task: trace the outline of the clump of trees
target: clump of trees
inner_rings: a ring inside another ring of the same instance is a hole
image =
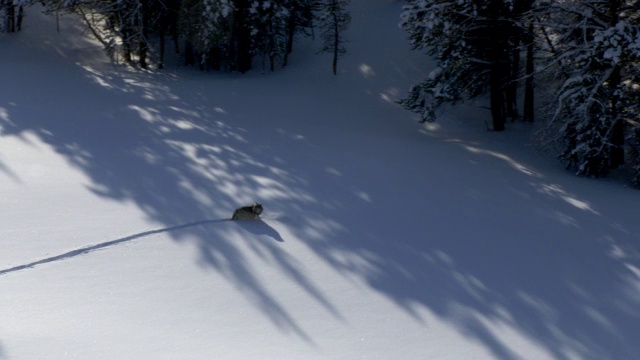
[[[601,176],[625,163],[625,141],[628,137],[630,145],[639,139],[635,138],[639,121],[638,102],[640,82],[640,9],[638,1],[611,0],[607,1],[575,1],[563,3],[549,3],[545,9],[554,25],[550,30],[555,34],[554,55],[557,66],[557,75],[562,81],[556,92],[555,111],[552,121],[558,122],[565,148],[562,158],[567,164],[575,167],[578,174]],[[629,159],[636,166],[640,165],[639,158],[634,155]]]
[[[441,106],[486,95],[494,132],[506,130],[510,120],[534,121],[536,109],[551,109],[544,117],[549,119],[545,128],[550,140],[561,145],[560,159],[580,175],[600,177],[625,164],[632,170],[636,184],[640,186],[640,0],[407,0],[401,18],[401,26],[408,34],[412,48],[424,51],[438,62],[436,69],[425,79],[411,88],[407,97],[399,101],[403,106],[420,114],[422,121],[434,121]],[[164,67],[167,47],[180,54],[185,64],[209,70],[246,72],[261,63],[263,71],[287,67],[297,37],[319,35],[322,41],[322,52],[333,54],[332,71],[337,74],[338,59],[346,50],[345,32],[350,21],[347,0],[41,0],[48,10],[78,13],[111,55],[145,68],[153,62],[160,68]],[[0,31],[10,32],[20,30],[22,7],[34,0],[0,0]],[[552,92],[552,101],[535,104],[535,79],[546,78],[545,87]]]
[[[31,1],[25,0],[0,0],[0,32],[5,32],[10,33],[17,32],[21,31],[23,18],[24,18],[24,6]]]
[[[158,68],[164,68],[167,43],[171,43],[174,52],[181,54],[185,64],[197,66],[203,70],[236,71],[243,73],[249,70],[261,59],[262,69],[273,70],[287,66],[297,35],[309,36],[313,34],[316,26],[324,28],[333,24],[334,19],[344,17],[348,0],[165,0],[161,1],[147,0],[41,0],[50,11],[63,11],[76,13],[83,17],[89,29],[103,44],[111,56],[118,56],[129,62],[136,62],[144,69],[150,64],[149,53],[153,50]],[[343,20],[337,29],[338,49],[343,52],[343,37],[346,26]]]
[[[640,6],[639,0],[456,0],[407,0],[401,23],[415,49],[422,49],[437,60],[439,66],[424,81],[412,87],[408,96],[400,102],[406,108],[419,113],[424,121],[434,121],[438,109],[443,105],[487,94],[494,131],[505,130],[508,118],[519,119],[518,100],[524,97],[523,120],[534,121],[534,109],[548,105],[552,109],[546,129],[550,131],[552,139],[562,143],[561,159],[578,174],[600,177],[626,163],[631,164],[636,184],[640,185]],[[552,73],[551,89],[554,95],[551,103],[534,106],[534,78],[545,72]],[[524,95],[517,93],[524,85]]]
[[[436,110],[445,104],[452,103],[489,93],[493,127],[496,132],[504,130],[508,118],[518,118],[517,100],[518,82],[521,77],[521,54],[524,44],[531,43],[530,27],[523,15],[530,9],[531,1],[486,0],[482,1],[467,0],[457,1],[425,0],[410,0],[403,11],[401,25],[409,34],[411,44],[414,49],[423,49],[438,61],[438,66],[426,80],[411,89],[409,97],[401,102],[406,107],[421,114],[423,121],[435,121]],[[524,118],[532,122],[533,118],[532,109],[528,108]],[[533,96],[533,85],[531,81],[526,88],[527,96]],[[531,68],[533,59],[528,56],[527,69]]]

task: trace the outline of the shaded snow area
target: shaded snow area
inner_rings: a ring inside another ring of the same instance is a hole
[[[443,112],[437,123],[421,128],[413,115],[394,104],[412,85],[435,70],[425,55],[410,51],[405,35],[397,26],[401,1],[353,0],[348,54],[339,62],[339,75],[332,76],[330,55],[317,55],[318,41],[300,41],[286,70],[263,74],[259,68],[245,75],[205,73],[173,65],[166,71],[140,71],[111,63],[71,16],[61,16],[59,33],[55,18],[29,7],[22,32],[0,36],[0,359],[536,359],[638,359],[640,326],[640,193],[616,181],[577,178],[531,145],[531,127],[512,123],[504,133],[486,132],[484,124],[490,114],[478,103]],[[227,221],[235,207],[261,202],[265,208],[262,221]]]

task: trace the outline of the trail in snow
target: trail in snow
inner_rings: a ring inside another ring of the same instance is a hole
[[[8,269],[0,270],[0,275],[4,275],[10,273],[26,269],[33,268],[39,265],[60,261],[64,260],[116,245],[128,242],[144,237],[156,234],[180,230],[190,227],[204,225],[226,221],[226,219],[220,219],[218,220],[209,220],[199,221],[181,225],[159,229],[151,230],[131,235],[121,238],[72,250],[68,252],[29,263],[13,267]]]
[[[147,231],[131,235],[121,238],[92,245],[69,251],[59,255],[53,256],[26,264],[15,266],[11,268],[0,270],[0,276],[11,273],[27,269],[33,268],[39,265],[65,260],[92,252],[145,237],[157,234],[176,231],[196,226],[208,225],[232,220],[228,219],[216,219],[214,220],[203,220],[180,225]],[[277,231],[259,219],[258,221],[244,222],[239,222],[245,225],[245,228],[253,228],[255,233],[259,233],[267,235],[277,241],[282,242],[284,241]]]

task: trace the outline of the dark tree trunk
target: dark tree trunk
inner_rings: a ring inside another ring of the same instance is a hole
[[[13,0],[7,0],[5,4],[5,21],[6,31],[11,33],[16,31],[15,30],[15,6],[13,2]]]
[[[139,40],[138,48],[139,56],[139,61],[138,61],[141,68],[146,69],[147,67],[147,63],[148,45],[145,34],[144,36],[143,34]]]
[[[222,68],[222,64],[221,53],[220,49],[216,47],[210,51],[210,55],[208,57],[210,58],[211,68],[216,71],[220,71]]]
[[[147,57],[149,48],[148,39],[148,25],[149,7],[148,0],[140,0],[139,19],[139,26],[140,26],[138,47],[139,49],[139,64],[143,69],[147,69]]]
[[[534,51],[533,26],[533,21],[529,25],[527,36],[527,45],[526,68],[525,70],[526,74],[525,87],[524,100],[524,109],[523,120],[526,122],[534,122]]]
[[[288,55],[292,52],[293,48],[294,37],[296,29],[297,15],[295,11],[292,11],[288,19],[287,26],[287,37],[286,50],[284,54],[283,63],[282,67],[286,67],[288,64]]]
[[[491,64],[490,85],[490,103],[493,128],[494,131],[504,131],[505,127],[507,114],[506,113],[504,90],[504,83],[503,70],[500,69],[501,65],[499,64]]]
[[[21,31],[22,23],[24,15],[24,10],[23,5],[20,5],[18,9],[17,20],[16,25],[17,31]]]
[[[162,9],[160,15],[158,33],[159,31],[159,54],[158,69],[164,69],[165,44],[165,37],[167,25],[167,20],[166,9]]]
[[[610,114],[612,123],[612,127],[609,140],[611,145],[610,158],[610,168],[615,169],[625,163],[624,154],[625,132],[624,124],[623,120],[619,118],[619,113],[618,108],[620,100],[616,92],[621,83],[621,76],[620,67],[616,65],[609,79],[609,85],[611,88],[612,95],[610,98]]]
[[[490,101],[493,129],[495,131],[501,131],[505,130],[507,114],[506,98],[505,94],[506,82],[508,78],[509,70],[505,68],[506,61],[504,61],[503,56],[506,53],[503,48],[504,43],[495,40],[489,53],[489,60],[490,64],[489,69],[489,81]]]
[[[179,37],[179,31],[178,26],[180,7],[181,6],[179,0],[172,0],[167,2],[168,6],[166,13],[167,28],[172,38],[174,45],[174,50],[176,54],[180,54]]]
[[[616,64],[609,78],[609,83],[611,95],[610,100],[610,109],[612,124],[611,134],[609,140],[612,146],[610,156],[610,166],[613,170],[624,163],[624,153],[625,131],[623,120],[619,118],[619,108],[620,99],[617,91],[622,82],[621,75],[621,70],[619,65]],[[619,20],[619,13],[621,5],[621,0],[610,0],[610,14],[609,25],[612,27],[616,26]]]
[[[488,64],[489,76],[490,107],[491,111],[493,131],[504,131],[505,129],[507,114],[507,89],[512,76],[511,64],[512,50],[509,46],[509,40],[512,27],[510,22],[504,19],[506,11],[503,0],[490,0],[486,9],[486,20],[480,34],[484,39],[486,50],[486,59]]]
[[[333,13],[333,37],[334,35],[333,44],[333,60],[332,64],[333,74],[337,76],[337,71],[338,59],[340,52],[340,26],[339,17],[336,9]],[[336,8],[337,10],[337,5]]]
[[[235,3],[233,36],[235,41],[235,63],[239,72],[244,73],[250,70],[252,66],[251,41],[251,34],[246,22],[249,5],[247,0],[236,0]]]
[[[122,33],[123,39],[123,55],[125,62],[131,63],[132,59],[131,52],[132,52],[131,47],[131,31],[128,26],[129,25],[123,25]]]
[[[518,87],[519,86],[518,81],[520,70],[520,33],[517,28],[512,28],[513,35],[512,35],[510,44],[511,50],[510,74],[508,82],[505,89],[506,103],[508,116],[513,120],[517,119],[519,117],[517,105]]]
[[[191,40],[187,39],[185,42],[185,55],[184,53],[185,59],[185,64],[186,66],[190,66],[195,65],[196,62],[194,52],[194,48],[193,44]]]
[[[165,46],[165,32],[163,28],[161,26],[159,34],[159,43],[160,41],[159,48],[159,58],[158,69],[163,69],[164,67]]]

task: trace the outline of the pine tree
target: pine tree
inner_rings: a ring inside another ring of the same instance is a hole
[[[294,37],[301,32],[307,35],[309,34],[305,30],[312,28],[313,24],[314,12],[317,6],[317,0],[285,0],[286,6],[289,15],[286,20],[286,49],[283,60],[283,67],[287,66],[288,62],[288,56],[293,52]]]
[[[145,0],[40,0],[52,11],[65,11],[78,13],[83,17],[89,29],[113,58],[121,56],[127,63],[137,59],[141,67],[147,67],[149,53],[154,45],[158,45],[158,68],[164,67],[165,43],[167,34],[172,36],[176,52],[180,50],[179,41],[183,41],[184,60],[186,65],[196,65],[203,70],[208,69],[245,72],[252,68],[254,57],[261,56],[264,63],[269,62],[269,68],[274,70],[278,64],[285,66],[288,60],[288,55],[292,50],[295,35],[311,27],[318,0],[165,0],[161,1]],[[34,0],[0,0],[0,11],[11,1],[23,2]]]
[[[431,0],[409,0],[403,11],[401,25],[408,33],[412,48],[424,50],[438,62],[436,70],[432,71],[427,79],[411,88],[408,97],[402,100],[401,104],[410,110],[420,113],[423,121],[435,121],[435,111],[444,104],[457,102],[466,98],[474,98],[489,91],[490,105],[494,131],[504,130],[508,113],[515,114],[515,88],[508,89],[519,73],[513,67],[520,62],[513,59],[519,40],[515,41],[510,34],[518,33],[513,20],[513,2],[505,0],[467,0],[453,1]]]
[[[248,23],[251,34],[251,45],[253,53],[262,57],[263,61],[263,71],[266,67],[265,62],[269,60],[270,71],[274,71],[276,61],[284,58],[286,52],[287,40],[287,22],[290,15],[290,11],[286,6],[291,4],[287,1],[277,2],[270,0],[253,0],[249,9],[249,19]]]
[[[323,46],[320,52],[327,52],[333,54],[332,68],[333,74],[337,76],[337,70],[338,60],[340,56],[346,53],[346,40],[344,34],[351,20],[351,17],[347,10],[349,4],[349,0],[326,0],[322,5],[322,9],[319,18],[321,30],[321,35]]]
[[[640,11],[636,0],[630,1],[614,0],[609,2],[597,1],[575,1],[552,4],[551,9],[557,13],[554,31],[555,45],[560,65],[559,72],[566,79],[557,92],[556,108],[554,120],[562,123],[560,132],[566,146],[561,158],[580,175],[603,176],[624,163],[625,139],[628,128],[638,120],[638,115],[629,110],[636,106],[628,100],[637,98],[640,75],[637,65],[640,60]]]
[[[222,67],[230,69],[237,68],[237,59],[232,58],[233,33],[235,6],[232,0],[199,0],[186,7],[183,4],[182,20],[181,24],[185,27],[190,27],[189,35],[189,44],[195,45],[195,49],[191,48],[191,52],[195,51],[200,55],[194,57],[201,69],[212,68],[219,71]],[[198,14],[195,16],[190,14]]]

